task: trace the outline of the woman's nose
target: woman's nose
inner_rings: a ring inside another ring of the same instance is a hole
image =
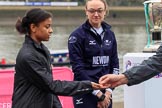
[[[97,11],[95,11],[94,15],[97,16],[99,15]]]
[[[51,27],[50,32],[51,33],[53,33],[53,29]]]

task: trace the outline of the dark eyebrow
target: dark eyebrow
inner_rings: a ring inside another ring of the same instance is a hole
[[[51,24],[47,24],[44,26],[49,27],[51,26]]]

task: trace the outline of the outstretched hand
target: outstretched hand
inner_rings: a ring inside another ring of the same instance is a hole
[[[101,89],[105,89],[109,87],[102,85],[104,84],[100,84],[93,82],[91,82],[92,88],[95,90]]]
[[[121,85],[129,83],[128,82],[128,80],[124,74],[117,75],[113,74],[109,74],[102,76],[99,80],[99,84],[104,85],[102,86],[109,88],[107,87],[112,88],[113,88]]]

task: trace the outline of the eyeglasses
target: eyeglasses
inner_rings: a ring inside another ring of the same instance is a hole
[[[98,14],[102,14],[105,10],[101,9],[96,10],[94,9],[87,9],[88,12],[92,14],[96,13],[97,11]]]

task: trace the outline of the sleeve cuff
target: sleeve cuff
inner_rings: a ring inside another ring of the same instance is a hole
[[[117,68],[113,68],[113,74],[114,74],[118,75],[119,73],[119,69]]]
[[[100,90],[93,90],[92,94],[96,96],[99,91],[100,93]]]
[[[112,95],[112,90],[109,88],[107,88],[106,91],[109,91]]]

